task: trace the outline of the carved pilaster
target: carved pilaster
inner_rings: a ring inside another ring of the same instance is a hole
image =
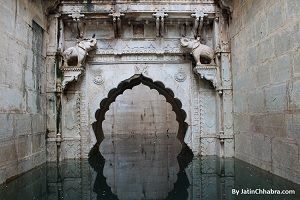
[[[197,38],[199,34],[200,33],[203,26],[203,22],[205,17],[207,17],[207,13],[206,15],[202,10],[198,10],[194,13],[190,15],[195,18],[193,29],[195,39],[196,38]]]
[[[168,15],[168,14],[162,11],[159,11],[153,14],[153,15],[156,19],[156,36],[159,37],[163,37],[164,33],[164,20]]]
[[[71,14],[67,15],[72,18],[76,23],[78,34],[77,38],[78,37],[79,38],[83,38],[84,34],[84,24],[83,20],[80,19],[85,17],[85,15],[80,13],[80,9],[76,8],[78,9],[75,9]]]
[[[115,38],[119,37],[121,32],[121,16],[123,16],[126,14],[122,13],[121,13],[117,11],[115,12],[113,12],[108,15],[111,16],[113,21],[113,25]]]

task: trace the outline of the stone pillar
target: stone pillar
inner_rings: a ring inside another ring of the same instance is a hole
[[[59,121],[57,109],[57,81],[56,77],[59,75],[57,74],[58,68],[58,63],[57,56],[58,46],[59,40],[58,42],[59,26],[59,15],[55,14],[48,17],[48,39],[46,63],[47,82],[46,86],[47,100],[47,154],[47,161],[55,161],[57,158],[57,150],[56,141],[58,130],[59,132],[58,121]]]
[[[219,16],[219,28],[220,48],[218,53],[220,64],[221,88],[219,88],[221,96],[221,123],[222,127],[220,129],[220,137],[221,149],[220,156],[227,157],[234,157],[234,141],[233,134],[232,101],[232,85],[230,57],[230,49],[228,35],[228,17],[224,16]]]

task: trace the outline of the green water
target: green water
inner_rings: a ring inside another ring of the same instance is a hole
[[[112,138],[103,143],[99,151],[96,147],[90,150],[89,159],[77,160],[65,160],[60,163],[47,163],[32,170],[7,183],[0,186],[0,200],[34,200],[38,199],[53,200],[61,199],[70,200],[151,200],[155,199],[176,200],[222,200],[245,199],[254,200],[258,199],[283,200],[300,200],[300,186],[241,161],[231,158],[224,159],[212,156],[196,158],[186,149],[181,150],[181,145],[174,145],[174,140],[169,136],[144,137]],[[241,194],[242,191],[254,191],[262,193],[267,193],[276,190],[293,190],[295,194],[286,195],[280,194]],[[238,190],[240,195],[232,194],[232,189]]]

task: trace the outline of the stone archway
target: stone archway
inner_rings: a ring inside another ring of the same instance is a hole
[[[167,102],[171,104],[172,108],[176,115],[176,120],[179,125],[177,135],[177,137],[183,146],[186,146],[184,140],[186,132],[188,128],[188,124],[185,121],[186,117],[186,113],[182,108],[182,104],[179,99],[174,97],[174,92],[170,89],[165,87],[163,83],[159,81],[155,81],[141,74],[136,74],[131,77],[121,82],[117,87],[110,90],[106,98],[102,100],[100,104],[100,108],[96,111],[95,115],[96,121],[92,124],[93,130],[95,134],[98,145],[102,142],[104,138],[103,127],[102,127],[106,112],[109,110],[109,106],[115,101],[118,96],[122,94],[125,90],[130,89],[140,84],[143,84],[147,86],[151,89],[155,89],[162,95],[165,97]]]

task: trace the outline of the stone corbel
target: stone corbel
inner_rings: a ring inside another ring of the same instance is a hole
[[[202,65],[197,65],[193,70],[195,74],[196,74],[202,79],[204,79],[210,81],[217,90],[220,86],[219,75],[218,67],[216,65],[210,64],[200,64]]]
[[[115,37],[119,37],[121,32],[121,16],[122,16],[126,15],[123,13],[117,12],[113,12],[108,15],[111,16],[113,20],[113,25]]]
[[[62,87],[62,91],[63,90],[65,89],[67,84],[73,81],[77,81],[79,77],[82,73],[85,70],[81,67],[73,67],[69,68],[62,68],[63,74],[64,75],[61,87]]]
[[[168,14],[162,11],[158,11],[152,15],[156,18],[156,36],[159,37],[163,37],[164,33],[164,20],[166,16],[167,18]]]
[[[194,18],[195,18],[193,29],[194,37],[197,38],[202,29],[203,25],[204,18],[207,17],[207,13],[206,15],[201,9],[200,11],[196,11],[196,12],[190,15]]]

